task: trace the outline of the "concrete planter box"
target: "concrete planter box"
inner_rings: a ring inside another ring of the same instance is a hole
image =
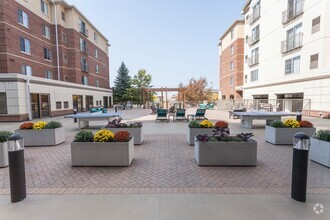
[[[186,137],[188,144],[192,146],[195,145],[195,136],[199,135],[200,134],[205,135],[203,134],[207,134],[211,136],[213,135],[212,129],[213,130],[215,129],[213,128],[190,128],[188,127],[187,135]]]
[[[106,128],[115,133],[119,131],[127,131],[129,132],[131,137],[134,137],[134,145],[141,145],[143,143],[144,139],[143,127],[139,128]]]
[[[303,132],[307,134],[307,135],[311,137],[315,132],[316,130],[316,128],[276,128],[266,125],[265,132],[265,141],[277,145],[293,145],[293,140],[294,134],[296,134],[298,132]]]
[[[194,156],[196,161],[198,165],[205,165],[226,166],[256,166],[257,162],[257,142],[253,141],[245,142],[206,142],[204,143],[199,141],[195,143],[194,152]]]
[[[129,166],[134,158],[134,138],[133,136],[129,142],[71,142],[71,152],[72,166]]]
[[[15,132],[21,135],[24,139],[24,145],[27,146],[52,146],[57,145],[64,142],[65,140],[65,131],[64,127],[59,127],[61,128],[51,129],[45,129],[35,130],[31,129],[23,130],[16,130]]]
[[[328,142],[313,138],[311,138],[310,153],[310,159],[329,168],[330,168],[330,142]]]
[[[8,146],[7,142],[2,142],[4,143],[0,143],[0,167],[7,167],[8,165]]]

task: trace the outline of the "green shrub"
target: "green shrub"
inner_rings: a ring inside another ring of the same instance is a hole
[[[281,128],[285,127],[284,123],[282,121],[278,120],[275,120],[271,122],[270,125],[272,127],[277,128]]]
[[[194,120],[190,122],[188,126],[190,128],[200,128],[201,127],[200,123],[196,120]]]
[[[49,121],[45,127],[45,129],[55,129],[63,126],[62,125],[60,122],[55,121],[51,121],[50,123]]]
[[[74,142],[93,142],[94,140],[94,135],[92,131],[90,130],[81,130],[75,135]]]
[[[7,142],[8,137],[13,133],[9,131],[0,131],[0,143]]]
[[[330,142],[330,130],[320,130],[316,132],[313,136],[315,138],[323,141]]]

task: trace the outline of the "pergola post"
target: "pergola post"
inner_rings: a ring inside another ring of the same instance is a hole
[[[165,99],[166,103],[166,107],[168,110],[168,102],[167,91],[167,87],[165,91],[166,97],[166,101]]]

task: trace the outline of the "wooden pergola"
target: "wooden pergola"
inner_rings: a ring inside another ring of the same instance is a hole
[[[148,88],[144,87],[145,88],[142,88],[143,106],[143,108],[150,108],[150,93],[153,92],[161,92],[161,107],[164,108],[164,101],[163,96],[164,98],[164,93],[165,91],[166,108],[168,108],[168,101],[167,103],[168,96],[167,92],[178,92],[178,101],[183,101],[183,106],[184,108],[185,98],[185,89],[181,88],[170,88],[166,87],[154,88]]]

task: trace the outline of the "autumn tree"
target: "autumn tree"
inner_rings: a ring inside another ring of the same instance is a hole
[[[211,95],[211,88],[208,88],[208,83],[205,77],[201,77],[197,79],[193,78],[189,79],[189,80],[188,84],[185,85],[182,83],[179,84],[179,88],[183,91],[185,91],[185,97],[186,101],[198,101],[209,100]]]

